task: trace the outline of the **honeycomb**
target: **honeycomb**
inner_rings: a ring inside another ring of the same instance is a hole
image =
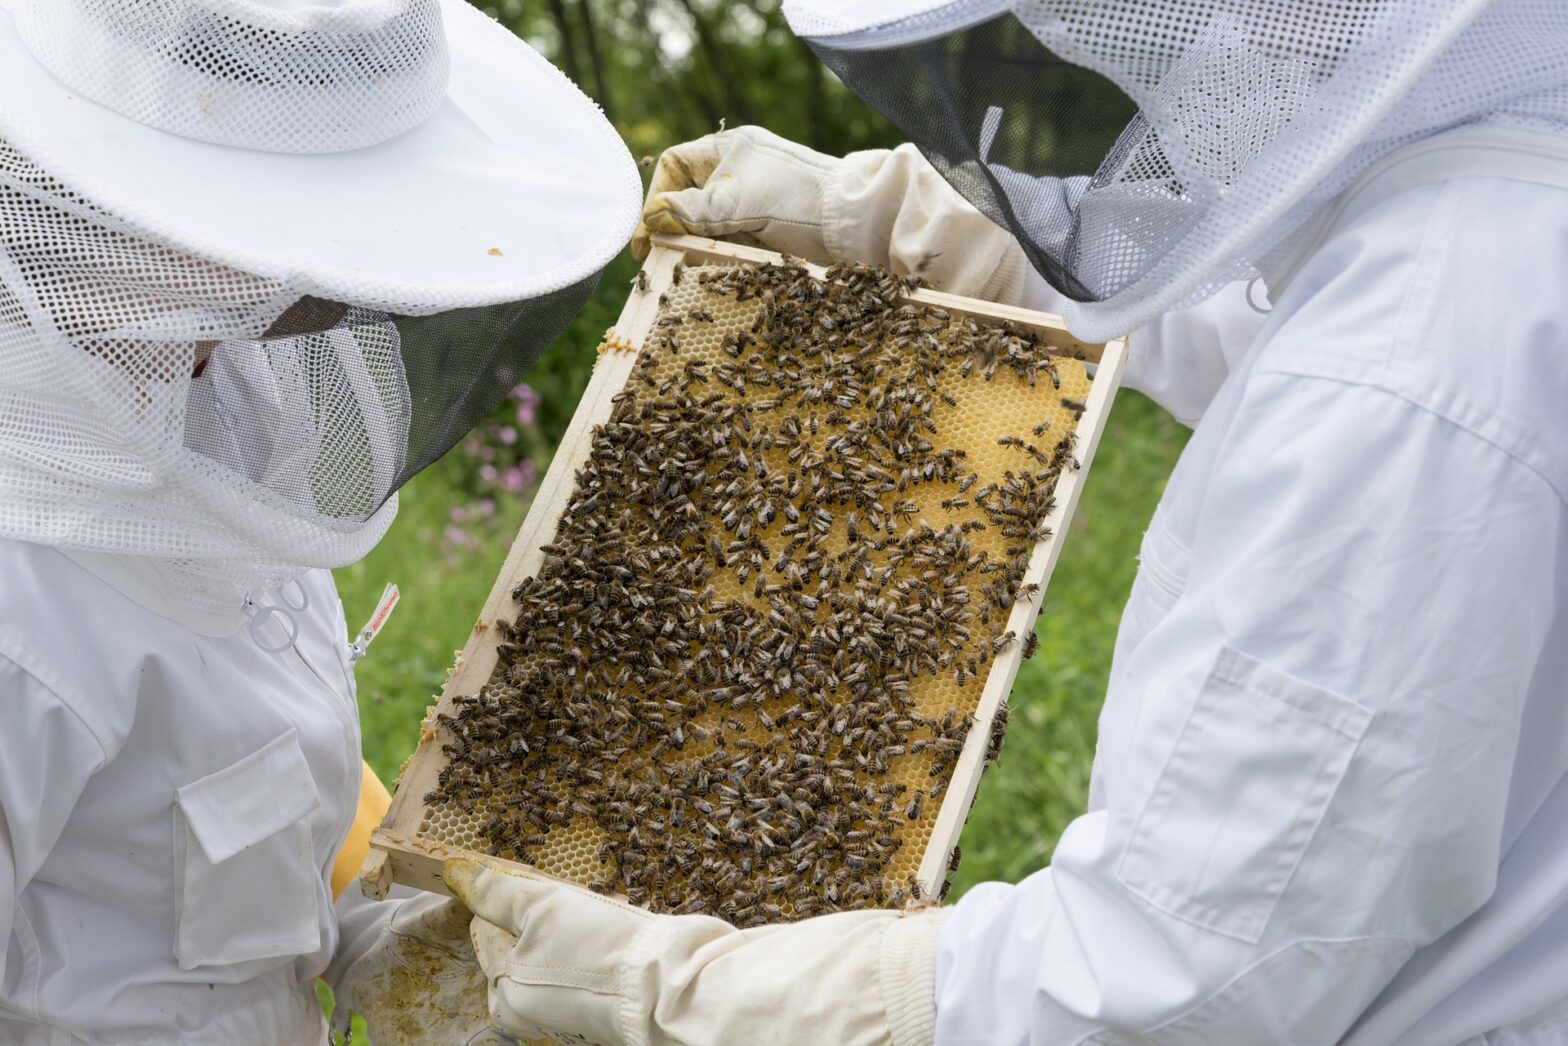
[[[997,353],[1018,351],[1019,335],[920,307],[911,351],[949,354],[923,394],[931,423],[922,430],[960,465],[949,476],[917,479],[871,500],[890,510],[856,512],[858,529],[887,539],[921,530],[963,533],[963,554],[996,563],[1007,591],[993,600],[973,591],[959,607],[970,634],[943,640],[948,657],[909,674],[897,699],[899,721],[917,723],[906,734],[948,747],[922,749],[913,741],[855,768],[857,785],[879,788],[864,833],[878,838],[878,859],[858,862],[853,843],[820,854],[813,871],[817,881],[867,880],[874,884],[818,905],[795,889],[769,905],[765,889],[743,882],[736,895],[763,899],[736,907],[707,884],[698,890],[693,858],[719,849],[711,823],[706,839],[690,828],[692,797],[668,801],[636,826],[665,825],[658,832],[608,832],[603,825],[632,815],[606,815],[587,798],[606,778],[696,766],[683,780],[705,781],[705,758],[717,769],[732,764],[738,751],[785,762],[801,754],[780,746],[781,722],[819,709],[829,716],[857,698],[850,687],[815,688],[785,675],[737,701],[707,700],[693,677],[689,696],[668,710],[683,728],[676,744],[666,728],[628,735],[643,747],[623,752],[563,722],[555,736],[573,744],[542,752],[480,719],[524,698],[507,681],[532,680],[529,690],[577,671],[541,646],[578,628],[569,614],[535,638],[524,583],[518,590],[520,617],[505,632],[502,660],[485,692],[463,700],[445,723],[461,739],[449,748],[441,788],[427,797],[420,836],[438,842],[524,861],[547,873],[619,893],[657,909],[713,911],[743,925],[841,908],[901,903],[920,892],[912,887],[953,771],[955,747],[967,733],[993,658],[1009,641],[1002,635],[1018,592],[1021,558],[1043,535],[997,525],[998,515],[979,506],[977,494],[1042,466],[1041,448],[1069,448],[1091,380],[1081,361],[1052,354],[1047,368],[1012,366]],[[759,474],[788,477],[816,458],[833,468],[833,438],[872,421],[888,401],[871,406],[878,393],[832,387],[833,362],[785,408],[775,385],[743,380],[746,367],[763,376],[777,355],[761,312],[782,307],[764,295],[744,297],[733,290],[751,277],[741,269],[702,267],[677,272],[674,284],[663,289],[660,311],[622,398],[653,403],[683,395],[703,402],[709,414],[735,407],[763,431],[783,432],[790,414],[801,424],[787,444],[763,442],[745,458]],[[713,559],[700,579],[709,618],[716,607],[757,621],[812,588],[786,584],[789,575],[772,561],[759,568],[740,555]],[[591,468],[580,471],[556,541],[591,514],[657,515],[660,507],[596,503]],[[829,562],[852,556],[850,517],[856,508],[839,504],[809,546]],[[763,824],[809,822],[821,811],[804,809],[796,777],[795,801],[746,792]],[[747,509],[748,539],[773,551],[788,545],[788,509],[764,517]],[[733,548],[739,526],[715,510],[683,548],[696,559],[717,540]],[[593,690],[594,715],[618,701],[635,702],[637,692],[600,679]],[[677,645],[699,665],[740,657],[741,653],[683,641]],[[521,780],[550,808],[518,811],[513,786]],[[880,553],[867,556],[873,574],[914,571]],[[703,482],[712,487],[730,477],[729,466],[707,462]],[[787,834],[764,844],[757,865],[793,843]],[[608,455],[609,426],[594,432],[594,459]],[[941,594],[960,587],[939,576],[922,582]],[[705,794],[716,803],[725,777],[716,770]],[[798,272],[778,287],[811,291]],[[803,611],[789,604],[805,620],[821,620],[826,607]],[[762,334],[737,350],[737,339],[760,328]],[[553,558],[569,560],[575,549],[554,547]],[[577,616],[594,613],[586,591]],[[697,840],[677,853],[683,833]],[[755,430],[733,427],[732,440]],[[658,717],[645,702],[638,714]],[[898,475],[896,453],[886,472]],[[861,692],[859,701],[887,699]],[[758,593],[764,582],[779,590]],[[563,721],[572,715],[552,706]]]

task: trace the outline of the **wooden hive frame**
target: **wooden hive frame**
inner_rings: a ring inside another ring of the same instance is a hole
[[[576,474],[588,459],[594,430],[610,417],[614,398],[632,376],[640,351],[659,311],[659,296],[674,278],[675,266],[776,263],[782,258],[773,252],[704,238],[660,234],[644,266],[647,283],[632,290],[615,326],[608,332],[585,392],[437,704],[428,712],[417,749],[407,762],[386,818],[373,833],[361,884],[367,896],[382,897],[393,881],[437,893],[449,893],[440,874],[444,859],[475,855],[463,849],[419,837],[427,793],[434,789],[446,758],[441,748],[451,740],[435,716],[451,710],[456,696],[475,694],[492,679],[501,637],[495,621],[510,617],[511,593],[522,579],[535,575],[545,561],[540,547],[552,540],[575,483]],[[1008,321],[1048,336],[1053,344],[1095,366],[1094,379],[1076,430],[1079,469],[1066,471],[1057,483],[1054,508],[1044,522],[1053,536],[1036,543],[1022,584],[1039,586],[1013,606],[1006,627],[1022,638],[1032,630],[1121,377],[1126,351],[1124,339],[1096,345],[1074,339],[1057,316],[928,290],[916,290],[904,296],[909,301],[992,322]],[[949,859],[976,793],[996,715],[1012,687],[1023,658],[1023,643],[1015,643],[992,661],[966,739],[943,797],[916,879],[929,896],[936,896],[947,874]],[[807,266],[813,276],[823,277],[822,267]]]

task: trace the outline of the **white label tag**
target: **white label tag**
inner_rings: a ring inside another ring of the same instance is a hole
[[[385,587],[382,595],[370,618],[359,632],[351,645],[353,653],[353,660],[357,660],[365,655],[370,644],[380,632],[400,598],[399,588],[394,584],[388,583]]]

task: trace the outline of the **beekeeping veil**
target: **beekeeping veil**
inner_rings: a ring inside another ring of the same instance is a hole
[[[395,491],[487,415],[577,312],[634,227],[641,189],[633,161],[595,106],[540,56],[462,0],[0,0],[0,534],[87,555],[103,553],[161,565],[196,606],[222,611],[311,567],[350,563],[374,546],[395,513]]]
[[[1568,126],[1568,4],[1548,0],[1038,0],[785,0],[789,23],[848,86],[894,122],[968,199],[1019,239],[1037,270],[1070,300],[1065,317],[1078,335],[1095,340],[1125,334],[1164,310],[1194,303],[1254,268],[1319,206],[1380,157],[1412,140],[1467,123],[1513,120],[1557,130]]]

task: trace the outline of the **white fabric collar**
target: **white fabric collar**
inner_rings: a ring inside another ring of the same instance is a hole
[[[90,551],[60,548],[62,554],[139,606],[179,624],[199,635],[224,639],[238,634],[246,624],[245,593],[236,586],[232,611],[213,611],[210,589],[204,588],[200,597],[170,571],[167,563],[150,557],[137,557]]]

